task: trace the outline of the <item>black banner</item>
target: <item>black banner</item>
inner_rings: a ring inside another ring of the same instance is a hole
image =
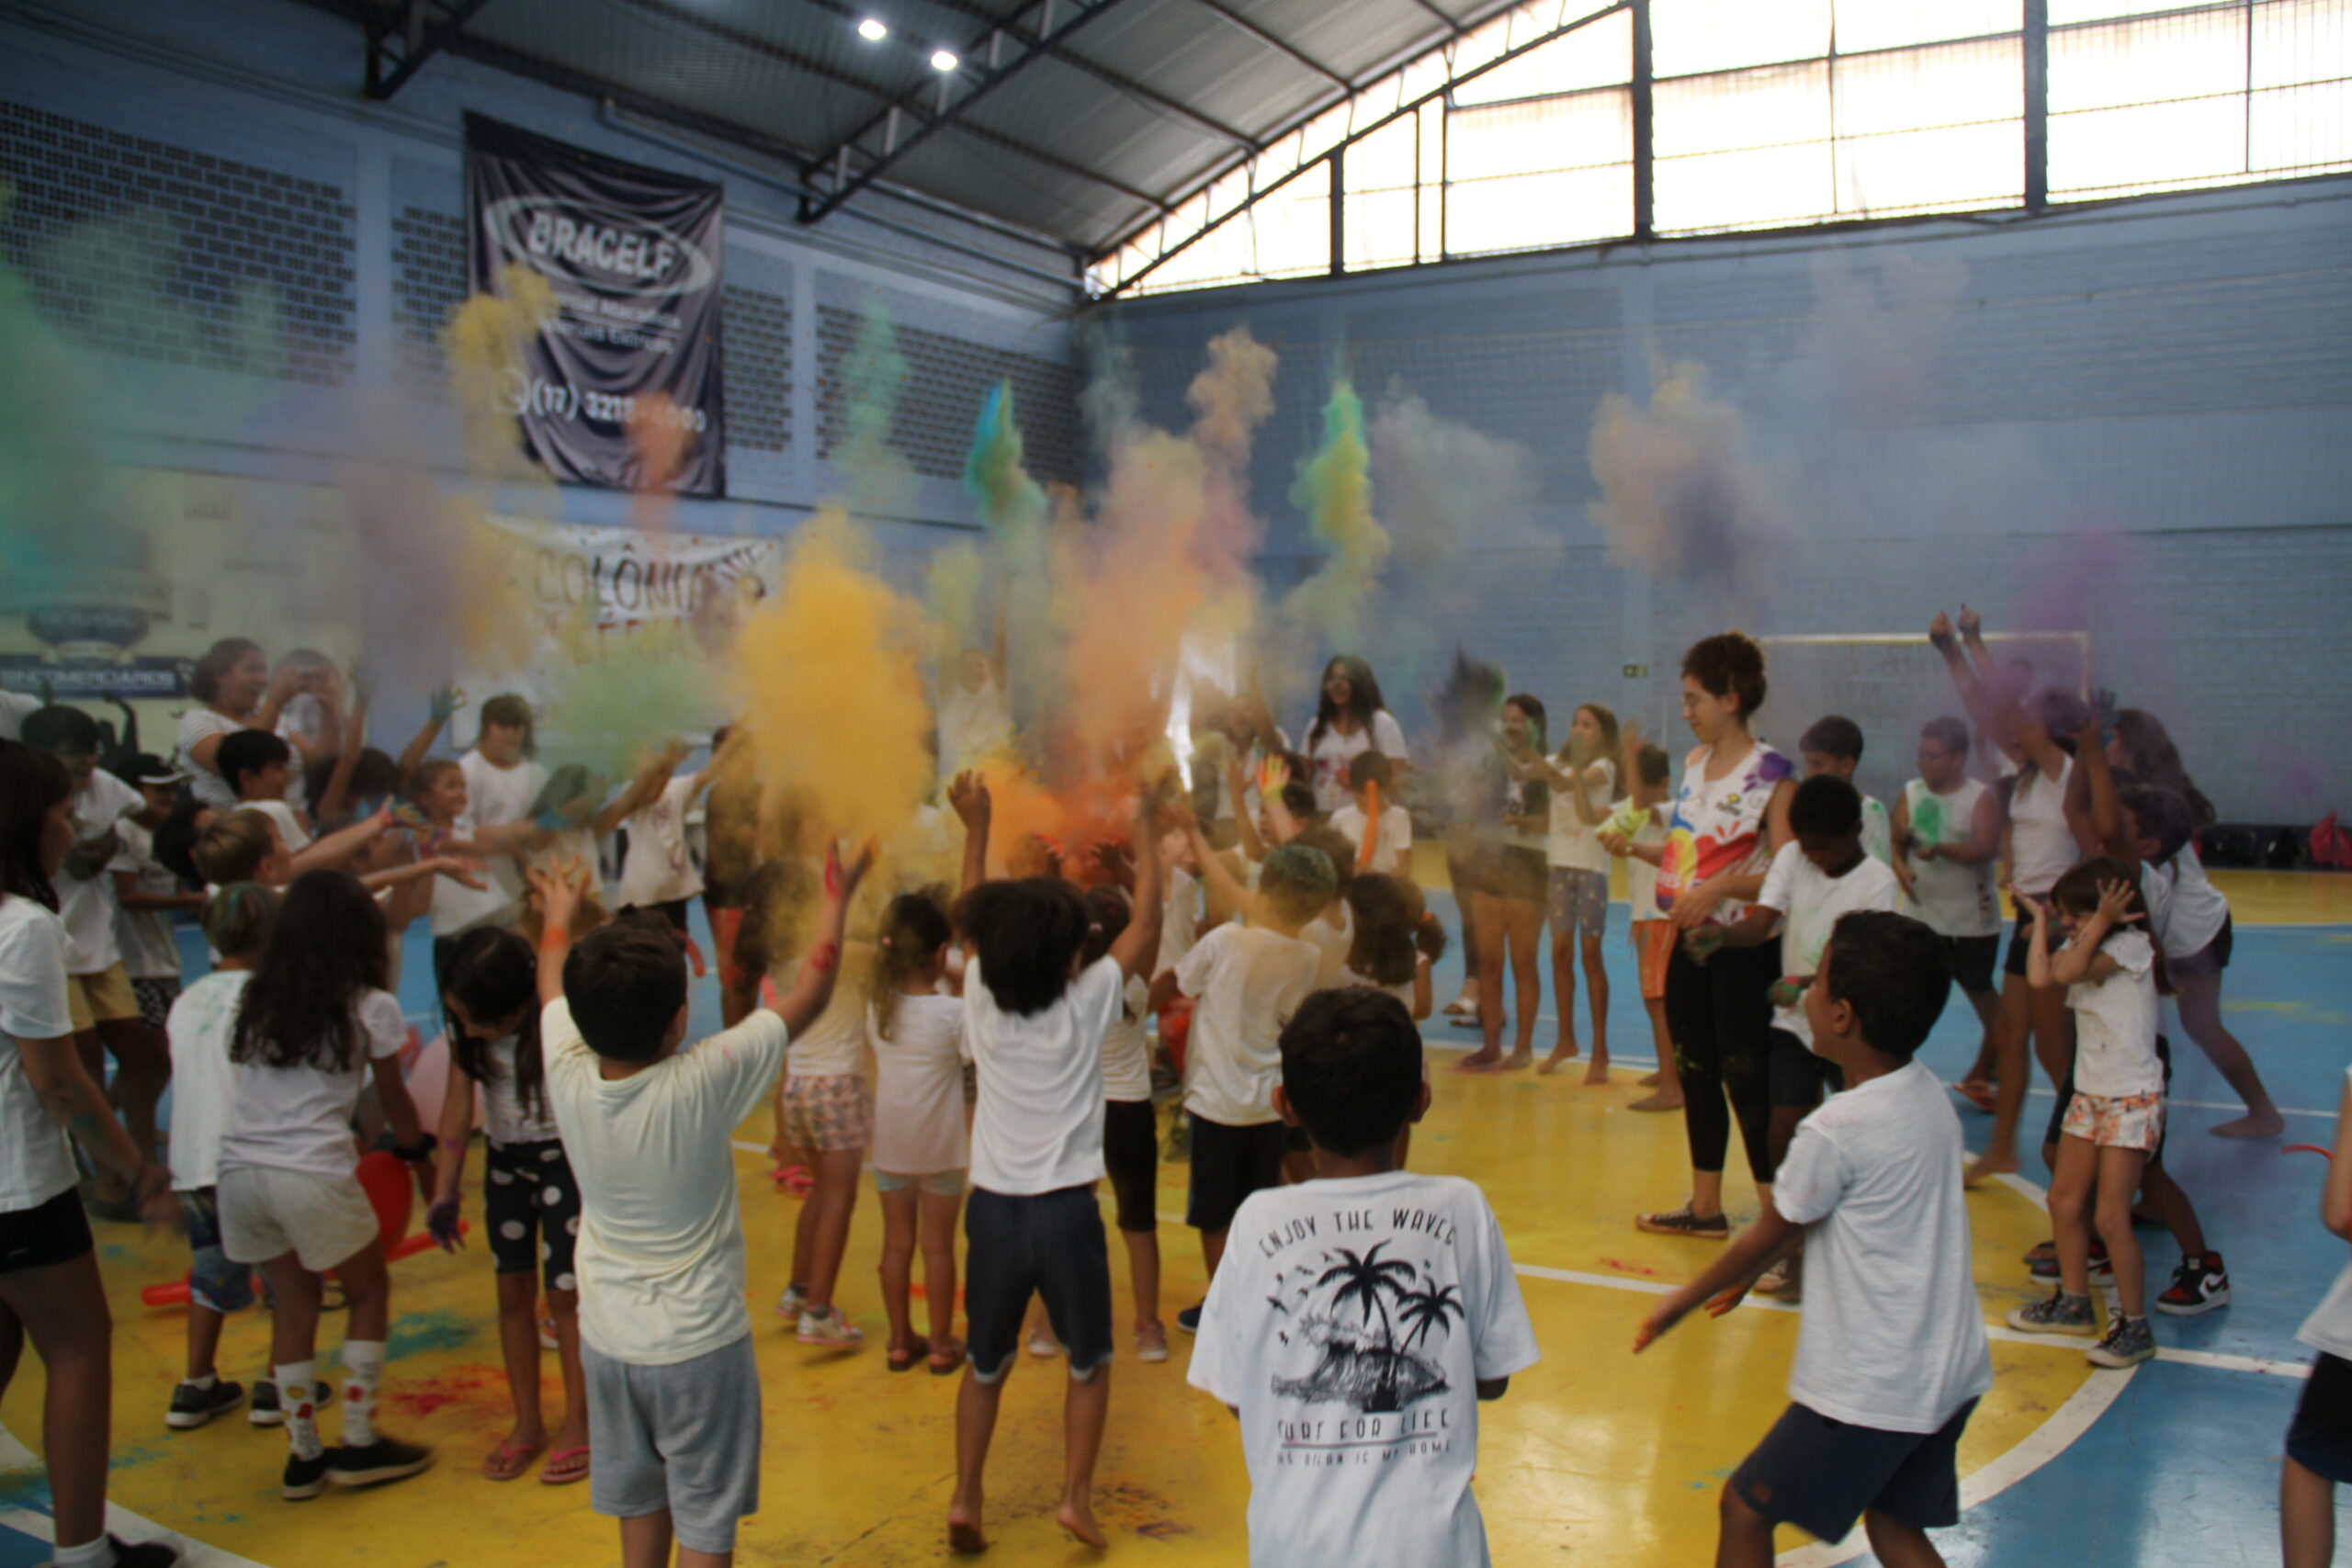
[[[518,265],[542,275],[551,287],[560,309],[526,347],[525,370],[507,392],[527,451],[561,480],[638,489],[641,467],[627,430],[636,415],[673,419],[687,436],[673,489],[687,494],[725,494],[721,300],[722,186],[610,159],[474,114],[467,115],[468,280],[471,293],[500,293],[500,274]]]

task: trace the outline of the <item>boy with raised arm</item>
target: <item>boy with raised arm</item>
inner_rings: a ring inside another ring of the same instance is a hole
[[[957,924],[969,958],[965,974],[966,1030],[979,1089],[971,1133],[967,1234],[967,1362],[956,1405],[956,1483],[948,1515],[949,1545],[962,1554],[985,1551],[983,1477],[1006,1377],[1018,1357],[1023,1323],[1032,1294],[1043,1298],[1055,1336],[1067,1349],[1070,1377],[1065,1403],[1066,1470],[1057,1522],[1082,1543],[1100,1548],[1107,1541],[1091,1510],[1091,1479],[1108,1411],[1113,1320],[1107,1243],[1093,1188],[1107,1173],[1102,1147],[1106,1102],[1102,1066],[1103,1035],[1122,1016],[1128,978],[1146,970],[1158,946],[1164,908],[1155,819],[1158,785],[1140,790],[1131,835],[1136,866],[1133,919],[1100,961],[1080,967],[1091,918],[1078,888],[1058,877],[985,882],[991,800],[977,773],[955,779],[949,798],[967,832]]]
[[[1943,1560],[1924,1531],[1958,1522],[1957,1443],[1977,1401],[1993,1382],[1986,1336],[1970,1269],[1971,1231],[1956,1173],[1964,1149],[1958,1119],[1935,1075],[1913,1058],[1944,1008],[1951,977],[1938,937],[1922,922],[1889,911],[1859,911],[1838,919],[1804,1001],[1815,1050],[1840,1066],[1847,1087],[1800,1124],[1762,1213],[1697,1280],[1668,1298],[1637,1330],[1637,1353],[1702,1303],[1717,1317],[1733,1309],[1764,1269],[1803,1241],[1809,1277],[1786,1412],[1724,1487],[1717,1568],[1770,1568],[1775,1524],[1792,1522],[1827,1542],[1843,1539],[1860,1516],[1881,1562],[1897,1568],[1940,1568]]]
[[[731,1133],[764,1098],[783,1065],[788,1037],[824,1011],[834,987],[846,905],[871,862],[871,847],[848,867],[829,852],[815,942],[797,985],[779,1004],[682,1052],[688,1022],[687,970],[679,938],[658,915],[625,917],[571,944],[569,934],[588,872],[582,866],[531,873],[546,918],[538,955],[546,1090],[582,1195],[576,1259],[592,1446],[591,1502],[596,1512],[618,1518],[625,1568],[667,1568],[674,1539],[680,1568],[725,1568],[732,1562],[739,1520],[757,1510],[761,1431],[760,1383],[745,1298],[746,1259]]]

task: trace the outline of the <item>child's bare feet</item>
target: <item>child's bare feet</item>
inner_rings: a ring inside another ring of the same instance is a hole
[[[1993,1177],[2016,1172],[2020,1167],[2014,1152],[1988,1152],[1967,1163],[1963,1169],[1963,1187],[1973,1187]]]
[[[1628,1104],[1627,1109],[1634,1111],[1647,1112],[1663,1112],[1684,1109],[1685,1101],[1679,1093],[1670,1096],[1661,1091]]]
[[[1997,1091],[1996,1086],[1990,1081],[1979,1078],[1970,1078],[1952,1087],[1973,1109],[1982,1113],[1990,1114],[1996,1111]]]
[[[959,1501],[951,1502],[948,1518],[948,1540],[952,1551],[962,1555],[975,1555],[985,1551],[989,1545],[981,1526],[981,1504],[976,1499],[968,1505]]]
[[[2283,1117],[2274,1110],[2267,1113],[2250,1111],[2243,1117],[2210,1127],[2208,1132],[2218,1137],[2243,1139],[2266,1138],[2279,1135],[2285,1128]]]
[[[1661,1071],[1653,1071],[1637,1079],[1637,1087],[1651,1088],[1657,1088],[1661,1080]]]
[[[1090,1504],[1064,1501],[1057,1511],[1057,1522],[1067,1531],[1084,1544],[1100,1549],[1108,1547],[1107,1538],[1093,1516]]]
[[[1499,1070],[1514,1070],[1524,1069],[1532,1064],[1533,1058],[1532,1048],[1524,1050],[1516,1050],[1499,1065]]]
[[[1483,1073],[1496,1071],[1503,1065],[1499,1052],[1481,1049],[1468,1055],[1456,1065],[1454,1070],[1458,1072]]]
[[[1609,1082],[1609,1058],[1604,1051],[1597,1051],[1589,1062],[1583,1082],[1588,1085],[1605,1084]]]
[[[1557,1043],[1554,1049],[1537,1066],[1538,1076],[1548,1076],[1557,1070],[1564,1063],[1580,1055],[1580,1048],[1574,1040],[1563,1040]]]
[[[485,1459],[481,1472],[485,1478],[494,1481],[513,1481],[526,1473],[548,1445],[544,1428],[536,1427],[527,1430],[518,1425]]]

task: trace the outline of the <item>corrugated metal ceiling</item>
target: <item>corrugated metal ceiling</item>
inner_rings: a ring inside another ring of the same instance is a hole
[[[932,197],[1043,234],[1091,257],[1114,245],[1218,170],[1271,142],[1344,93],[1509,6],[1509,0],[486,0],[445,45],[450,51],[628,102],[797,163],[797,175],[827,190],[839,168]],[[306,0],[398,41],[401,0]],[[962,58],[942,100],[943,79],[928,59],[941,46]],[[878,44],[858,37],[857,21],[870,15],[892,29]]]

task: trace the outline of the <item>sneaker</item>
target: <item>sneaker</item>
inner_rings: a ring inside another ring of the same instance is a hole
[[[1197,1304],[1180,1311],[1176,1315],[1178,1327],[1186,1335],[1197,1335],[1202,1316],[1202,1306]]]
[[[1752,1288],[1755,1293],[1776,1298],[1785,1303],[1793,1304],[1800,1303],[1802,1296],[1801,1255],[1792,1255],[1775,1263],[1759,1277]]]
[[[162,1541],[153,1541],[128,1544],[109,1534],[107,1539],[113,1549],[117,1568],[172,1568],[185,1561],[178,1549]]]
[[[2097,1323],[2088,1296],[2069,1296],[2061,1289],[2045,1299],[2009,1312],[2005,1318],[2010,1327],[2030,1334],[2088,1337],[2097,1333]]]
[[[1035,1358],[1049,1358],[1061,1354],[1062,1347],[1050,1332],[1040,1332],[1030,1336],[1027,1342],[1028,1352]]]
[[[1138,1361],[1147,1364],[1163,1363],[1170,1359],[1170,1352],[1166,1331],[1163,1325],[1156,1322],[1148,1327],[1136,1330]]]
[[[309,1500],[317,1497],[324,1488],[329,1469],[339,1450],[327,1447],[316,1458],[305,1460],[289,1453],[283,1472],[281,1496],[289,1501]]]
[[[540,1319],[537,1326],[539,1345],[543,1350],[560,1351],[560,1342],[556,1333],[554,1320],[550,1315]]]
[[[2155,1298],[2156,1310],[2171,1315],[2195,1315],[2230,1304],[2231,1296],[2229,1281],[2220,1253],[2208,1252],[2200,1258],[2185,1257],[2174,1274],[2171,1285]]]
[[[806,1291],[804,1285],[791,1284],[780,1294],[775,1310],[778,1314],[797,1321],[803,1314],[806,1303]]]
[[[864,1343],[865,1336],[862,1330],[848,1323],[838,1308],[829,1307],[820,1311],[804,1309],[799,1315],[796,1337],[799,1343],[834,1348],[856,1348]]]
[[[2094,1287],[2112,1285],[2114,1278],[2111,1262],[2102,1246],[2095,1244],[2087,1265],[2087,1283]],[[2035,1257],[2030,1259],[2030,1271],[2031,1278],[2038,1282],[2053,1284],[2061,1279],[2060,1265],[2053,1252],[2046,1257]]]
[[[1636,1228],[1648,1233],[1679,1235],[1715,1241],[1726,1241],[1730,1231],[1727,1216],[1720,1213],[1711,1216],[1698,1216],[1687,1203],[1682,1208],[1669,1212],[1638,1214],[1635,1219]]]
[[[2094,1365],[2109,1368],[2126,1368],[2153,1358],[2157,1348],[2146,1318],[2132,1319],[2118,1314],[2112,1319],[2106,1336],[2086,1354]]]
[[[234,1410],[245,1401],[243,1386],[234,1382],[217,1380],[209,1389],[199,1389],[190,1382],[180,1382],[175,1387],[166,1417],[166,1427],[182,1430],[198,1428],[214,1418]]]
[[[251,1393],[248,1410],[249,1423],[254,1427],[283,1427],[285,1418],[278,1388],[274,1380],[266,1378],[255,1381]],[[331,1392],[324,1381],[315,1384],[315,1403],[322,1407],[328,1403]]]
[[[328,1450],[330,1461],[326,1478],[334,1485],[345,1488],[363,1488],[411,1477],[432,1466],[435,1452],[427,1448],[380,1436],[375,1441],[361,1448],[345,1447]]]

